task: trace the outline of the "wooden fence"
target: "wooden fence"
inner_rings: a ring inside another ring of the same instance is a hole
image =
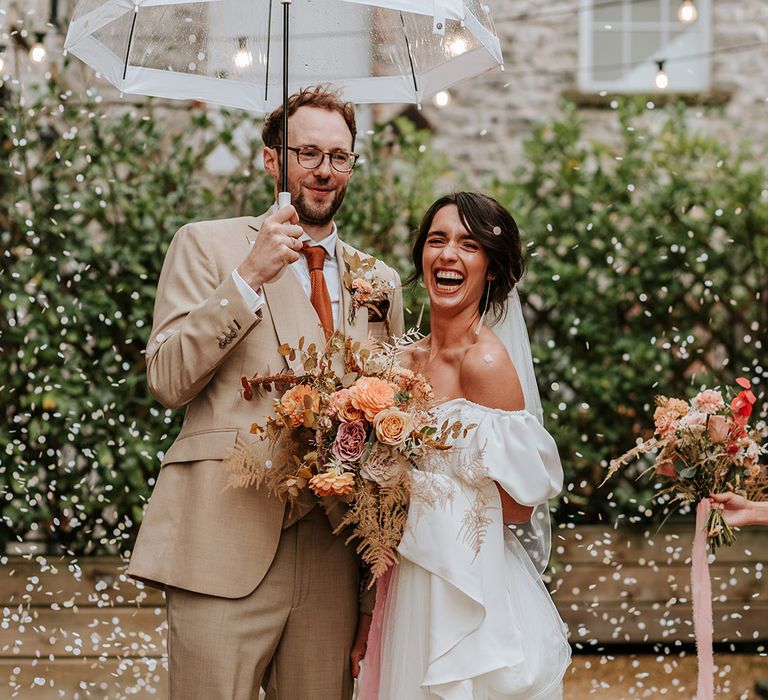
[[[165,644],[165,614],[162,592],[136,586],[123,575],[124,564],[116,558],[93,558],[74,561],[33,554],[4,556],[0,576],[0,603],[3,613],[0,629],[0,697],[45,700],[56,698],[131,698],[167,699],[167,678],[163,663]],[[664,642],[673,648],[676,642],[692,642],[689,566],[692,527],[668,527],[656,536],[595,526],[585,526],[557,531],[553,536],[553,560],[549,574],[552,596],[569,628],[574,649],[588,651],[601,644]],[[742,531],[735,546],[720,551],[711,567],[716,641],[768,641],[768,590],[763,563],[768,561],[768,538],[765,530]]]

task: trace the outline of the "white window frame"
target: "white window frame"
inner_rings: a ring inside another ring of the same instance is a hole
[[[593,11],[595,0],[582,0],[579,15],[579,56],[578,87],[580,91],[590,93],[601,92],[635,94],[670,92],[706,92],[711,86],[711,8],[711,0],[695,0],[698,17],[695,23],[686,26],[667,19],[656,22],[631,21],[630,5],[643,0],[619,0],[622,20],[609,22],[595,20]],[[593,32],[605,28],[622,34],[622,75],[615,79],[600,79],[595,77],[593,68],[609,63],[593,55]],[[632,30],[659,31],[662,36],[660,49],[640,63],[631,64],[631,35]],[[664,70],[669,79],[669,86],[663,90],[656,87],[655,78],[658,68],[656,61],[664,60]],[[661,18],[669,18],[671,9],[679,6],[680,0],[658,0],[661,4]],[[669,33],[673,27],[685,27],[685,32],[671,39]]]

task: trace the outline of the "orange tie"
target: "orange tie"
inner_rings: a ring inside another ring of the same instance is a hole
[[[303,251],[307,261],[310,273],[311,290],[310,301],[316,312],[324,330],[327,339],[334,333],[334,327],[332,307],[329,293],[323,272],[324,262],[327,253],[321,245],[311,246],[304,242]]]

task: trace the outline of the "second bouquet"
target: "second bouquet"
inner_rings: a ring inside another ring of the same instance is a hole
[[[443,454],[456,438],[475,427],[457,422],[434,423],[430,409],[434,401],[433,391],[425,377],[397,364],[398,350],[414,339],[407,336],[392,345],[370,349],[337,334],[322,349],[300,340],[298,349],[284,344],[278,352],[294,361],[302,359],[303,373],[286,370],[279,373],[242,378],[243,397],[248,400],[257,392],[274,391],[282,395],[274,400],[274,414],[252,424],[250,432],[272,445],[272,459],[260,460],[247,444],[239,443],[225,464],[229,471],[229,485],[236,488],[265,485],[292,508],[315,497],[342,499],[347,505],[337,531],[357,540],[357,551],[371,571],[371,584],[396,561],[396,550],[402,537],[412,497],[429,502],[448,501],[451,497],[439,479],[421,479],[418,494],[411,474],[417,469],[428,474],[439,472]]]

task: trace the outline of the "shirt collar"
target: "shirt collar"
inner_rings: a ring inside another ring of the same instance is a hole
[[[338,236],[337,227],[335,222],[333,222],[331,232],[327,237],[317,243],[306,233],[299,239],[303,242],[307,242],[310,246],[314,246],[318,245],[323,247],[326,252],[326,256],[333,259],[336,255],[336,247]]]

